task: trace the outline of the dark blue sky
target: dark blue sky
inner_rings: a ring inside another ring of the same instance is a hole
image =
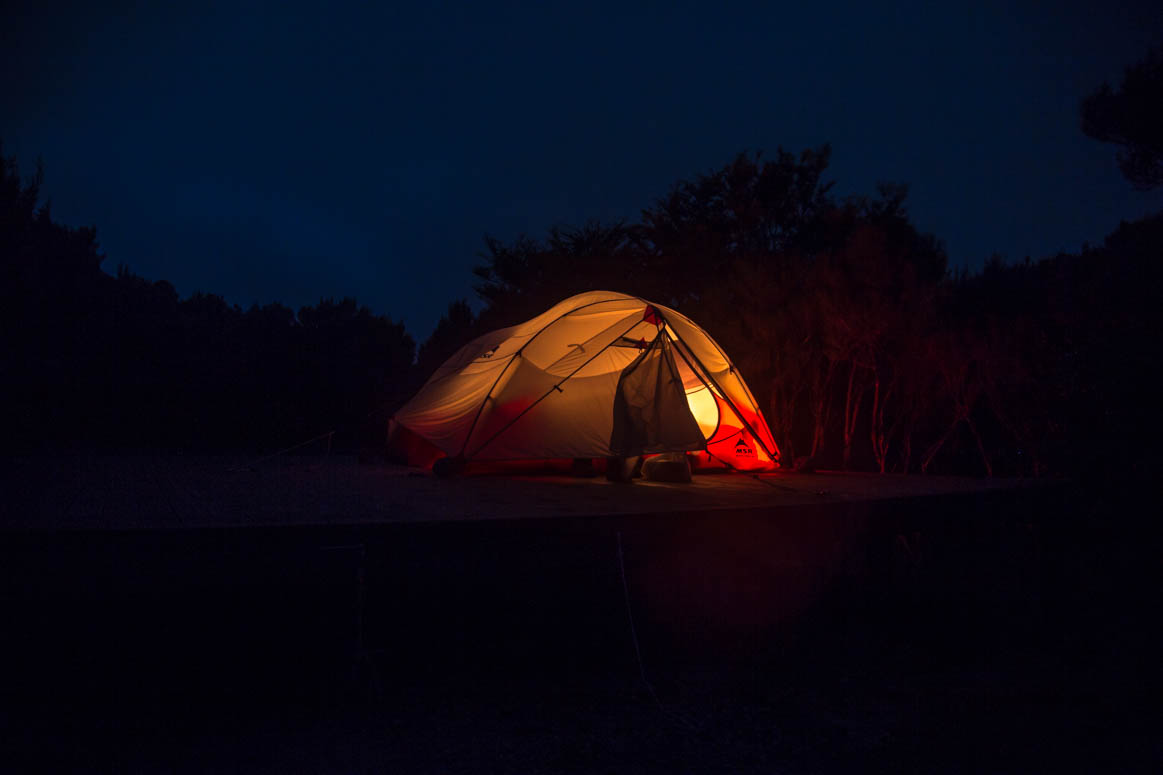
[[[6,13],[0,40],[4,86],[0,138],[26,171],[42,155],[55,216],[66,223],[97,226],[110,272],[123,262],[139,275],[172,281],[183,296],[204,289],[243,305],[278,300],[293,306],[348,294],[404,323],[422,340],[452,298],[471,295],[472,271],[485,232],[507,239],[593,218],[633,218],[675,181],[723,165],[741,150],[831,144],[837,193],[871,193],[877,180],[908,182],[913,220],[945,241],[953,264],[976,267],[993,251],[1017,260],[1100,241],[1119,221],[1163,208],[1163,193],[1138,194],[1118,175],[1113,149],[1083,137],[1077,123],[1078,100],[1163,40],[1163,4],[977,2],[965,3],[794,3],[415,3],[406,8],[372,3],[200,3],[131,5],[37,3]]]

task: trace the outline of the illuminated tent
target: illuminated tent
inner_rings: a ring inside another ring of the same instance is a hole
[[[750,471],[774,468],[779,460],[777,446],[751,392],[724,351],[694,322],[672,309],[621,293],[594,291],[572,296],[526,323],[486,334],[464,346],[436,371],[414,397],[395,414],[390,425],[390,443],[414,465],[429,465],[444,455],[466,461],[622,457],[664,452],[701,452],[703,460]]]

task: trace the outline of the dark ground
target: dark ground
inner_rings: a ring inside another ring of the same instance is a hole
[[[443,480],[416,469],[386,464],[359,464],[355,458],[342,456],[282,456],[261,461],[216,456],[62,455],[17,457],[4,467],[6,516],[0,523],[10,528],[99,529],[187,528],[462,521],[749,510],[960,493],[974,493],[1020,486],[1015,480],[988,480],[956,477],[777,472],[760,476],[710,474],[683,485],[638,481],[630,488],[600,478],[579,478],[547,469],[534,473],[525,465],[501,477],[473,468],[466,475]]]
[[[499,505],[488,519],[273,525],[256,513],[254,526],[202,526],[178,519],[157,482],[142,477],[134,514],[110,514],[111,497],[99,496],[105,518],[148,523],[148,504],[167,514],[165,529],[83,527],[85,475],[60,473],[55,495],[40,497],[30,462],[10,467],[9,501],[40,512],[11,514],[0,537],[0,591],[4,611],[0,759],[10,771],[143,772],[1099,772],[1158,771],[1163,762],[1157,571],[1159,548],[1132,484],[994,487],[885,484],[889,497],[876,499],[870,477],[773,478],[780,488],[727,477],[689,490],[524,478],[453,481],[453,501],[470,505],[499,492],[574,504],[566,517],[506,520]],[[272,471],[235,472],[277,483],[284,506],[297,500],[288,483],[333,474],[305,460]],[[705,505],[710,490],[754,486],[771,491],[719,511]],[[392,476],[423,493],[440,492],[437,482],[367,465],[348,477]],[[585,503],[649,503],[653,498],[665,511],[585,515]],[[52,524],[56,502],[72,504],[64,526],[36,529],[34,516]],[[648,683],[642,678],[627,610],[628,598]]]

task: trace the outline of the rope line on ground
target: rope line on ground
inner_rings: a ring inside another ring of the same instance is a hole
[[[641,679],[649,692],[658,711],[667,719],[695,737],[699,738],[722,754],[726,760],[731,760],[738,755],[737,747],[729,743],[712,730],[693,722],[685,716],[675,711],[669,710],[664,706],[653,685],[648,679],[641,651],[632,610],[631,601],[625,568],[623,543],[621,531],[617,531],[618,559],[627,616]]]
[[[641,679],[651,696],[659,712],[691,733],[708,737],[707,733],[679,714],[668,710],[661,701],[654,687],[648,679],[642,656],[633,615],[629,590],[625,571],[624,554],[621,531],[617,531],[618,556],[620,573],[624,595],[624,600],[632,639]],[[711,738],[712,742],[718,744],[718,741]]]
[[[302,442],[255,459],[245,466],[236,467],[231,469],[233,471],[245,470],[245,469],[291,451],[295,450],[326,438],[328,442],[327,452],[330,452],[331,444],[331,440],[336,431],[331,430]]]
[[[352,427],[369,419],[378,414],[384,414],[387,410],[387,406],[382,406],[370,411],[361,417],[344,424],[338,425],[332,429],[304,441],[257,458],[245,465],[231,468],[230,471],[242,471],[278,456],[309,445],[326,438],[327,442],[325,456],[329,456],[332,446],[333,436],[342,430]]]
[[[633,643],[642,681],[657,703],[658,698],[646,675],[632,611],[624,563],[624,554],[621,531],[617,531],[617,538],[619,566],[620,571],[626,609]]]

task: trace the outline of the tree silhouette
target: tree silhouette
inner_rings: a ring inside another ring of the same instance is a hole
[[[1106,83],[1082,102],[1080,110],[1082,132],[1095,139],[1121,146],[1117,156],[1120,168],[1126,178],[1137,188],[1144,190],[1163,184],[1163,48],[1155,48],[1142,60],[1126,69],[1123,80],[1116,92]]]
[[[838,432],[837,463],[848,467],[856,454],[877,458],[877,468],[885,470],[892,441],[914,427],[903,419],[920,403],[896,400],[923,379],[908,362],[917,353],[901,349],[918,341],[917,328],[928,324],[935,289],[946,277],[945,254],[936,238],[919,233],[909,221],[905,205],[908,190],[902,185],[880,185],[876,196],[834,201],[824,180],[829,149],[825,146],[796,155],[780,149],[774,161],[764,161],[761,154],[742,154],[721,169],[673,185],[669,194],[644,211],[640,225],[553,230],[544,244],[524,237],[509,245],[488,239],[487,264],[477,269],[478,291],[486,304],[481,329],[533,316],[567,295],[596,287],[611,287],[674,304],[705,326],[736,360],[764,408],[786,458],[793,460],[798,449],[819,457],[832,448],[832,432]]]
[[[49,204],[40,202],[42,173],[22,180],[15,161],[0,155],[0,304],[3,369],[11,394],[9,433],[25,442],[43,445],[72,444],[107,447],[205,449],[271,449],[335,427],[347,430],[340,442],[350,445],[382,436],[382,414],[404,399],[412,382],[414,345],[402,326],[349,300],[323,303],[294,312],[278,303],[245,311],[214,294],[196,293],[183,300],[169,282],[144,280],[121,265],[113,277],[104,272],[94,228],[69,228],[53,221]]]
[[[432,334],[420,347],[417,359],[417,370],[419,379],[426,379],[443,363],[478,333],[476,317],[466,299],[461,299],[450,303],[445,314],[442,316]]]
[[[699,298],[706,286],[719,283],[736,260],[761,261],[770,256],[812,249],[820,238],[821,216],[833,206],[829,193],[832,184],[822,180],[830,159],[830,148],[826,145],[802,151],[798,156],[779,147],[774,160],[764,160],[761,153],[741,154],[721,169],[673,185],[669,193],[643,212],[640,237],[648,249],[645,269],[651,279],[653,296],[678,306]]]
[[[640,282],[642,253],[637,249],[636,232],[619,221],[609,225],[592,220],[579,227],[552,227],[545,242],[522,236],[507,245],[491,236],[485,236],[486,251],[479,256],[485,261],[473,269],[478,281],[474,289],[486,304],[481,323],[483,330],[505,327],[532,317],[563,298],[588,290],[618,288],[633,292]]]
[[[1121,226],[1098,247],[1019,264],[992,257],[979,273],[949,273],[941,242],[911,224],[902,185],[881,185],[873,196],[835,200],[826,181],[828,148],[794,153],[742,154],[720,169],[677,183],[636,222],[555,227],[541,240],[523,237],[509,244],[487,237],[475,288],[484,306],[477,316],[465,300],[454,301],[419,352],[403,326],[348,299],[321,301],[294,311],[277,303],[243,309],[210,292],[181,297],[172,284],[140,278],[123,265],[106,275],[95,229],[58,225],[41,199],[42,173],[23,179],[14,161],[0,155],[0,350],[9,394],[9,434],[24,444],[149,448],[272,450],[338,428],[340,444],[382,444],[383,417],[471,336],[530,318],[568,295],[597,288],[621,290],[677,306],[709,330],[739,366],[765,412],[788,463],[804,452],[821,464],[873,470],[1040,474],[1116,467],[1121,459],[1151,461],[1163,423],[1156,396],[1163,381],[1163,358],[1154,341],[1163,324],[1163,309],[1155,297],[1163,280],[1163,213]],[[1137,65],[1121,93],[1139,93]],[[1143,178],[1142,152],[1132,167]]]

